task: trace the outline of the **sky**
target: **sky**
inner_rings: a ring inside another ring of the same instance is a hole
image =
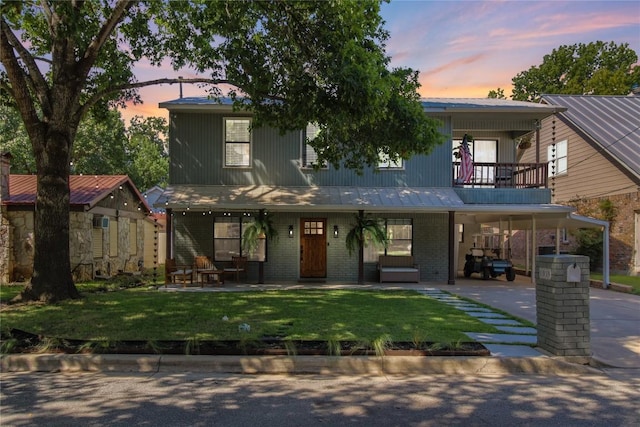
[[[393,0],[381,6],[381,13],[390,36],[386,44],[386,52],[391,58],[390,67],[407,67],[420,71],[421,97],[486,98],[490,90],[503,88],[506,96],[511,95],[512,79],[519,73],[542,63],[544,56],[560,46],[599,41],[625,43],[640,56],[640,0],[606,1],[468,0],[429,1],[425,0]],[[179,88],[176,84],[144,88],[139,91],[144,104],[129,106],[121,112],[127,123],[135,115],[168,117],[168,110],[158,109],[158,103],[179,98]],[[162,77],[195,77],[193,73],[183,70],[179,72],[142,65],[134,70],[139,81]],[[183,85],[183,96],[206,96],[206,90],[193,85]]]

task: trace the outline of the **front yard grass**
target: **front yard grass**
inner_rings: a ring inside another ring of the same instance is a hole
[[[640,295],[640,276],[616,275],[610,275],[610,282],[632,286],[633,290],[632,291],[633,294]],[[598,280],[602,280],[603,277],[601,273],[597,273],[591,272],[590,275],[591,279]]]
[[[485,324],[463,312],[413,291],[326,290],[322,289],[270,291],[193,293],[189,292],[159,292],[154,289],[132,288],[112,292],[84,293],[82,299],[50,305],[36,304],[9,305],[2,308],[0,319],[3,333],[13,328],[50,337],[85,340],[95,340],[115,342],[129,340],[233,340],[272,337],[295,340],[344,340],[371,341],[387,335],[393,341],[409,341],[449,343],[471,340],[462,332],[498,332],[493,326]],[[241,324],[249,325],[250,331],[239,331]],[[2,285],[2,298],[5,299],[6,289]]]

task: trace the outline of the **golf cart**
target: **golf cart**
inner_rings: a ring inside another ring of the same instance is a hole
[[[470,253],[465,256],[466,261],[464,267],[464,277],[469,278],[473,272],[481,274],[482,279],[486,280],[490,277],[495,278],[505,273],[507,281],[514,281],[516,274],[511,261],[500,258],[500,249],[484,249],[475,247],[470,249]]]

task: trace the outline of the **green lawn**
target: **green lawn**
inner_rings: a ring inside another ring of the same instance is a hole
[[[620,284],[629,285],[633,287],[633,293],[640,296],[640,276],[615,275],[610,275],[610,282]],[[591,279],[598,280],[602,280],[602,274],[598,273],[593,273],[593,271],[590,275]]]
[[[251,339],[276,336],[296,340],[372,340],[388,335],[392,341],[451,342],[469,340],[462,332],[498,332],[495,328],[444,304],[413,291],[319,290],[196,293],[182,292],[160,292],[143,288],[133,288],[114,292],[85,293],[83,299],[51,305],[35,304],[5,306],[0,314],[0,321],[3,331],[13,328],[57,338],[110,341],[129,340],[182,340],[191,339],[206,340]],[[244,323],[251,325],[250,332],[240,332],[238,326]],[[2,286],[2,299],[10,292]]]

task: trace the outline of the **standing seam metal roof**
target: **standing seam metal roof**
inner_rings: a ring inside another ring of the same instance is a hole
[[[583,95],[544,95],[541,101],[554,105],[568,107],[567,111],[560,113],[562,117],[566,118],[569,122],[589,136],[603,151],[608,153],[612,156],[624,167],[640,179],[640,96],[605,96]]]

